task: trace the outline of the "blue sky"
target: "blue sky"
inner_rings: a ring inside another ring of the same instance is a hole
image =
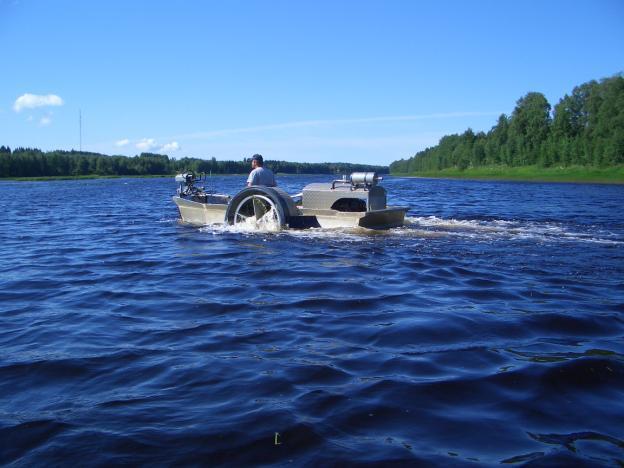
[[[82,114],[82,150],[133,156],[143,151],[163,152],[177,158],[184,156],[238,160],[258,152],[267,158],[295,161],[338,161],[387,164],[435,144],[445,134],[461,132],[470,127],[477,131],[491,129],[500,113],[512,113],[516,100],[530,91],[542,91],[553,106],[576,85],[624,71],[624,0],[560,1],[397,1],[322,1],[74,1],[0,0],[0,145],[37,147],[46,150],[79,148],[79,109]]]

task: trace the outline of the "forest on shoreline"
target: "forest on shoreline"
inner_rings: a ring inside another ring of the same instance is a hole
[[[524,172],[532,174],[532,179],[540,179],[540,172],[546,177],[560,172],[563,181],[570,178],[564,174],[573,173],[578,175],[573,180],[584,180],[581,168],[586,167],[588,172],[601,173],[606,168],[614,168],[619,175],[624,162],[624,77],[619,74],[599,81],[594,80],[575,87],[570,95],[565,95],[553,109],[543,94],[538,92],[530,92],[518,100],[515,108],[510,116],[502,114],[491,131],[475,133],[470,127],[464,133],[444,136],[437,145],[416,153],[413,157],[393,162],[390,166],[390,173],[396,175],[408,175],[466,177],[481,173],[485,178],[489,172],[499,174],[499,178],[505,178],[506,174],[521,173],[517,168],[531,168]]]
[[[210,159],[188,158],[174,159],[165,154],[145,153],[132,157],[118,155],[112,156],[98,153],[60,150],[45,152],[35,148],[17,148],[13,151],[7,146],[0,146],[0,178],[60,178],[98,176],[147,176],[172,175],[185,171],[202,172],[216,174],[241,174],[250,172],[250,162],[247,158],[240,161],[218,161],[214,157]],[[358,171],[372,171],[380,173],[388,173],[388,166],[381,166],[346,163],[305,163],[267,160],[264,165],[277,173],[286,174],[347,174]]]

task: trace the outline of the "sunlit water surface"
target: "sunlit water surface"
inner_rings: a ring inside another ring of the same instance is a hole
[[[124,179],[0,184],[0,463],[20,466],[142,464],[171,465],[258,464],[337,465],[380,464],[487,465],[531,463],[561,465],[619,465],[624,460],[624,186],[453,181],[386,178],[390,204],[410,205],[406,226],[381,233],[362,230],[248,232],[221,226],[197,228],[181,224],[171,197],[176,188],[172,179]],[[280,186],[295,194],[308,182],[326,181],[332,177],[280,177]],[[244,177],[214,177],[209,183],[221,192],[236,193]]]

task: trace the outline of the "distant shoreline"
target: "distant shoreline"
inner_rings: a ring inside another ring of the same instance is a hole
[[[535,166],[522,166],[520,167],[489,167],[469,168],[462,170],[455,168],[450,168],[437,171],[423,171],[408,173],[394,173],[390,175],[400,177],[481,180],[492,180],[526,182],[543,182],[616,184],[624,184],[624,166],[618,166],[606,168],[578,166],[547,168],[543,168]]]
[[[521,167],[491,167],[469,168],[462,170],[454,168],[445,169],[440,171],[427,171],[408,173],[383,174],[396,177],[468,180],[480,180],[530,182],[537,182],[603,184],[624,185],[624,166],[605,168],[574,166],[562,168],[542,168],[534,166],[523,166]],[[60,176],[17,177],[0,178],[0,181],[26,182],[72,180],[155,178],[174,178],[176,174],[132,175],[94,175]],[[282,177],[322,175],[338,177],[339,175],[330,173],[326,174],[301,174],[277,173],[277,177]],[[211,177],[246,177],[248,173],[234,173],[232,174],[215,174]]]
[[[78,180],[105,179],[143,178],[164,178],[175,177],[175,175],[81,175],[79,176],[51,176],[29,177],[12,177],[0,178],[0,182],[5,181],[25,182],[42,181]]]
[[[164,175],[161,174],[157,175],[89,175],[67,176],[51,176],[29,177],[10,177],[0,178],[0,182],[6,181],[21,182],[53,181],[72,180],[112,179],[158,178],[174,178],[176,174],[172,174]],[[319,173],[312,173],[308,174],[304,173],[299,174],[281,173],[277,173],[276,177],[310,176],[329,176],[338,177],[341,175],[329,173],[325,174]],[[232,174],[213,174],[212,177],[247,177],[249,173],[234,173]],[[389,174],[382,174],[385,176]]]

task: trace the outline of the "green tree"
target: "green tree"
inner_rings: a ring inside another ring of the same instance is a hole
[[[551,107],[543,94],[535,92],[531,92],[517,101],[516,107],[513,112],[509,128],[509,141],[511,145],[513,164],[517,166],[534,164],[538,161],[542,144],[547,138],[549,134],[551,121],[550,112]]]

